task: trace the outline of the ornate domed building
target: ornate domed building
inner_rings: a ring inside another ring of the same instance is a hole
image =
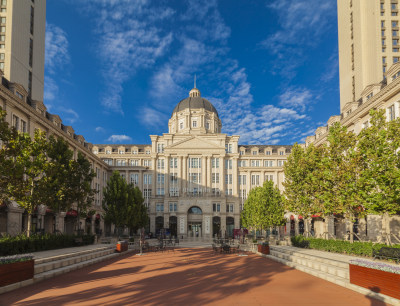
[[[201,92],[196,88],[192,88],[188,97],[180,101],[174,109],[168,123],[168,132],[161,136],[151,135],[151,145],[94,145],[93,152],[105,161],[114,170],[118,170],[128,181],[136,184],[142,191],[149,211],[150,221],[149,231],[157,234],[162,231],[181,237],[202,237],[209,238],[216,235],[233,235],[235,229],[240,229],[240,213],[251,188],[262,185],[265,180],[273,180],[282,190],[283,174],[282,166],[292,146],[274,146],[260,145],[254,146],[238,145],[239,136],[231,136],[221,133],[222,124],[217,111],[210,101],[201,97]]]

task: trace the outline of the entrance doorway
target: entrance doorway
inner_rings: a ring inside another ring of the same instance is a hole
[[[155,222],[156,220],[156,232],[156,236],[160,235],[160,233],[164,226],[164,218],[161,216],[157,216]]]
[[[303,235],[304,233],[304,222],[301,218],[301,220],[299,220],[299,234]]]
[[[196,206],[192,206],[188,211],[188,236],[191,237],[201,237],[202,235],[202,209]]]
[[[175,216],[171,216],[169,219],[169,228],[171,236],[177,237],[177,217]]]
[[[226,220],[226,229],[228,237],[233,237],[234,223],[234,218],[232,217],[227,217]]]
[[[217,216],[213,217],[213,237],[217,236],[220,237],[221,235],[221,218]]]

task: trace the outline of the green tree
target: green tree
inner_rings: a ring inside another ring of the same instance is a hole
[[[327,216],[334,214],[338,214],[348,218],[351,222],[355,222],[355,217],[361,217],[366,212],[362,207],[362,201],[359,192],[359,185],[358,187],[360,168],[359,155],[356,149],[357,137],[353,132],[348,132],[346,127],[343,127],[340,123],[336,123],[329,128],[327,140],[323,147],[322,172],[324,178],[323,183],[323,193],[320,195],[323,202],[323,214]],[[350,242],[353,242],[353,226],[350,226]]]
[[[46,172],[46,176],[49,178],[48,182],[49,194],[51,197],[51,208],[57,212],[66,211],[71,208],[76,199],[75,197],[76,193],[74,181],[76,175],[75,171],[76,167],[74,167],[73,153],[68,144],[64,139],[51,136],[49,140],[48,152],[47,153],[50,160],[49,165]]]
[[[367,212],[371,214],[378,214],[383,215],[384,222],[384,226],[387,236],[387,243],[391,243],[390,238],[389,216],[400,212],[400,157],[399,153],[400,143],[400,119],[390,121],[386,121],[384,110],[378,111],[371,111],[370,127],[363,129],[358,136],[358,143],[357,150],[359,154],[361,166],[360,181],[360,194],[364,202]]]
[[[129,189],[125,179],[121,177],[118,171],[114,171],[112,175],[108,181],[103,193],[103,208],[105,212],[104,218],[106,222],[113,223],[117,228],[120,235],[127,223],[128,213],[128,207],[129,199],[131,202],[134,196],[133,191]]]
[[[0,160],[2,164],[0,171],[0,178],[9,180],[2,186],[2,193],[6,195],[10,200],[15,200],[28,214],[28,220],[27,235],[30,236],[31,226],[31,216],[40,204],[50,205],[49,189],[47,187],[48,179],[45,175],[48,165],[47,151],[48,143],[43,132],[36,130],[33,139],[27,134],[13,132],[9,138],[4,141],[2,150],[0,152]]]
[[[284,224],[284,210],[282,198],[279,190],[272,181],[265,181],[262,187],[256,187],[251,190],[245,203],[244,208],[241,214],[242,223],[245,227],[262,230],[272,226],[275,226]]]
[[[128,195],[127,216],[126,225],[134,232],[141,228],[146,226],[148,222],[148,218],[147,209],[144,203],[144,199],[141,192],[139,188],[134,186],[133,184],[128,184]]]
[[[82,153],[78,152],[77,159],[72,161],[71,166],[71,176],[69,182],[69,186],[72,190],[72,194],[68,196],[70,200],[76,203],[79,217],[88,215],[89,209],[92,205],[97,190],[92,188],[92,180],[96,175],[93,170],[90,162]],[[80,221],[78,224],[80,231]]]

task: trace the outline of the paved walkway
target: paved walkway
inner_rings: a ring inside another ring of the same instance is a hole
[[[141,256],[129,254],[62,275],[42,282],[0,295],[0,306],[15,305],[179,305],[322,305],[386,305],[381,302],[291,268],[268,259],[252,254],[244,258],[233,254],[213,254],[211,249],[201,248],[192,249],[179,247],[175,252],[165,253],[151,253]]]

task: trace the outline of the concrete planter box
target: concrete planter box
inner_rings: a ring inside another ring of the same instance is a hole
[[[258,252],[263,253],[261,254],[269,255],[270,253],[269,245],[266,245],[258,244]]]
[[[393,273],[370,268],[351,264],[349,264],[350,276],[350,283],[369,289],[372,291],[376,292],[393,297],[400,300],[400,274]]]
[[[34,260],[27,260],[29,261],[18,262],[0,265],[0,287],[5,286],[33,278],[34,274]]]
[[[118,243],[117,241],[116,247],[116,251],[119,252],[124,252],[128,250],[128,243],[124,241],[119,241]]]

